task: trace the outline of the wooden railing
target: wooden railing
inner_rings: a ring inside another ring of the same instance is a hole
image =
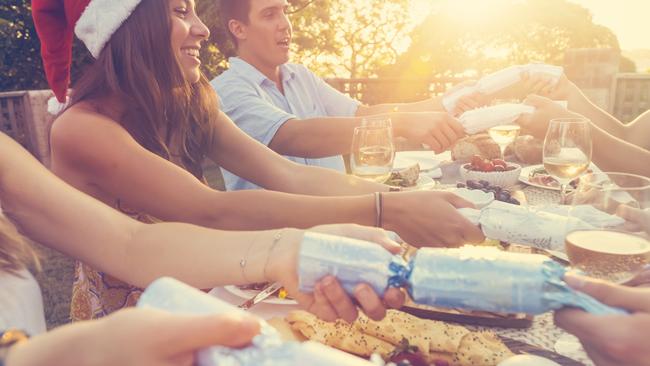
[[[339,78],[325,79],[328,83],[338,90],[349,95],[353,98],[369,105],[384,103],[394,103],[418,101],[426,98],[444,93],[443,91],[467,79],[450,77],[442,77],[440,78],[419,80],[415,79],[381,78],[370,78],[348,79]]]

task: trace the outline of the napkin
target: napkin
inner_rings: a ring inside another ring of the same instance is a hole
[[[624,224],[625,220],[618,216],[609,214],[598,209],[590,205],[579,205],[573,206],[552,204],[550,205],[544,205],[534,206],[535,210],[552,213],[558,215],[575,217],[598,228],[613,228]]]
[[[315,342],[307,342],[303,343],[283,341],[278,332],[263,319],[259,319],[261,327],[261,333],[253,339],[251,345],[242,349],[237,349],[221,346],[214,346],[198,351],[196,365],[201,366],[282,366],[308,365],[323,366],[337,365],[352,366],[369,366],[374,365],[367,361]],[[243,310],[171,278],[161,278],[149,285],[140,298],[136,306],[146,308],[153,308],[177,314],[195,314],[200,315],[230,313],[245,313]]]
[[[467,134],[472,135],[500,125],[512,124],[523,114],[531,114],[535,111],[535,107],[524,104],[508,103],[479,108],[465,112],[458,118],[463,126]]]
[[[427,176],[433,179],[439,179],[443,177],[442,169],[441,168],[437,168],[435,169],[421,172],[420,174],[423,175]]]
[[[512,205],[498,201],[494,201],[481,210],[465,208],[458,210],[462,215],[475,224],[480,225],[482,230],[486,237],[506,242],[530,245],[542,249],[564,251],[564,240],[568,232],[579,230],[594,230],[595,226],[577,217],[571,217],[553,212],[538,210],[532,210],[524,206]],[[600,216],[601,222],[614,222],[613,218],[604,219]],[[596,217],[593,212],[584,210],[589,217]]]
[[[443,98],[443,104],[447,111],[451,112],[455,107],[459,99],[464,96],[477,92],[485,94],[493,94],[515,84],[521,80],[521,76],[525,71],[530,75],[545,75],[551,78],[554,84],[558,82],[564,71],[562,67],[540,63],[532,63],[527,65],[517,65],[506,68],[485,76],[478,81],[475,85],[469,86],[454,90],[447,94]]]

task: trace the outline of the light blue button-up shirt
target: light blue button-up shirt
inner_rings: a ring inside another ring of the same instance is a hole
[[[239,58],[229,58],[230,68],[214,79],[211,83],[219,96],[222,110],[244,131],[255,139],[268,146],[277,132],[284,123],[292,119],[305,119],[323,117],[350,117],[355,115],[360,103],[333,88],[302,65],[294,64],[285,64],[281,66],[281,72],[284,94],[279,91],[276,84],[251,65]],[[344,172],[345,168],[342,156],[336,156],[314,159],[308,158],[284,156],[292,161],[307,165],[325,167]],[[230,190],[253,189],[260,187],[222,169],[226,188]]]

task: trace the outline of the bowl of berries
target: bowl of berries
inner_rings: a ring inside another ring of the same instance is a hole
[[[508,163],[501,159],[485,159],[475,154],[469,164],[465,164],[460,167],[460,176],[462,180],[467,181],[471,180],[476,181],[482,181],[489,182],[490,185],[505,188],[509,188],[517,183],[521,170],[521,166],[513,163]]]

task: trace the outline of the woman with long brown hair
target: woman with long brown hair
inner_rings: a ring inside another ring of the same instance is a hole
[[[37,6],[45,0],[34,0],[33,6],[37,29],[42,38],[65,34],[71,38],[71,26],[97,59],[74,86],[69,106],[51,126],[52,170],[72,185],[108,204],[144,221],[178,221],[227,230],[259,230],[286,227],[305,228],[320,224],[346,222],[383,227],[397,232],[410,243],[418,245],[450,245],[483,240],[482,232],[458,213],[456,208],[472,205],[453,194],[436,192],[373,193],[389,191],[387,186],[364,181],[321,168],[301,166],[288,161],[245,135],[218,108],[216,96],[199,70],[198,51],[209,33],[195,12],[193,0],[129,0],[117,5],[107,0],[91,0],[89,7],[71,6],[66,18],[68,32],[51,32],[41,21],[52,13],[50,8]],[[102,316],[134,302],[139,291],[82,264],[78,264],[72,307],[73,320]],[[204,158],[209,158],[224,168],[270,191],[218,192],[204,184],[200,165]],[[56,72],[62,49],[44,41],[43,54],[50,81],[60,101],[64,101],[68,79]],[[98,15],[117,6],[111,17]],[[100,249],[102,243],[87,243]]]

